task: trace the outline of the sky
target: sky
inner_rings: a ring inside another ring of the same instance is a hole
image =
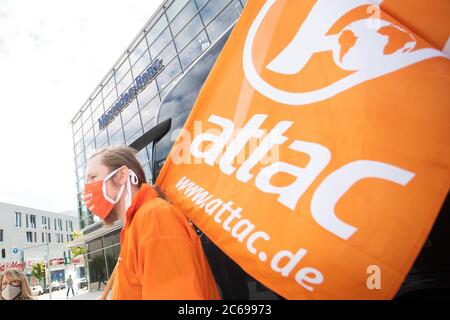
[[[70,122],[75,114],[163,1],[161,0],[5,0],[0,0],[0,169],[0,201],[28,207],[56,212],[77,211],[75,166],[73,158],[73,146]]]

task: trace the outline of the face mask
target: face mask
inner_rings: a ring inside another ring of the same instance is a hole
[[[129,176],[125,185],[122,185],[116,198],[117,199],[111,199],[108,195],[106,188],[106,181],[113,177],[121,168],[118,168],[109,174],[103,180],[91,183],[85,184],[84,192],[85,198],[87,198],[86,202],[85,202],[89,209],[91,211],[101,219],[106,219],[111,212],[114,206],[120,199],[125,188],[127,189],[126,192],[125,203],[126,211],[131,206],[132,196],[131,188],[131,184],[138,185],[138,180],[137,175],[130,168],[129,172]]]
[[[20,287],[16,287],[9,284],[2,290],[1,294],[3,299],[6,300],[13,300],[21,293],[21,289]]]

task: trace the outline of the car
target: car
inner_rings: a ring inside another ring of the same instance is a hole
[[[59,291],[61,288],[61,286],[59,282],[55,281],[54,280],[51,284],[52,292],[57,291]],[[46,286],[43,291],[43,293],[49,293],[49,286]]]
[[[84,278],[80,278],[78,281],[78,288],[81,289],[85,288],[89,285],[88,284],[87,278],[83,277]]]
[[[53,281],[51,285],[52,285],[53,288],[55,288],[55,290],[60,290],[61,288],[61,283],[57,281]]]
[[[60,290],[65,289],[66,289],[66,283],[62,282],[60,282]]]
[[[35,285],[35,286],[30,287],[32,295],[34,296],[38,295],[42,295],[44,292],[44,291],[43,287],[39,285]]]

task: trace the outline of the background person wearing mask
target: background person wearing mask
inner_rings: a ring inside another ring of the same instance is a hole
[[[97,152],[88,160],[84,199],[87,207],[109,225],[119,219],[123,219],[124,225],[121,235],[121,250],[114,273],[112,292],[112,299],[221,299],[215,281],[198,236],[187,218],[173,205],[159,196],[155,188],[146,183],[144,171],[136,158],[136,151],[128,147],[110,147]]]
[[[0,276],[1,290],[0,300],[33,300],[30,287],[22,271],[19,269],[12,268],[7,270]]]

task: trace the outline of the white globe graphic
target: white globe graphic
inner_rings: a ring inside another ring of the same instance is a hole
[[[333,50],[333,57],[336,64],[342,69],[351,71],[376,69],[381,62],[391,55],[395,55],[412,51],[415,47],[417,42],[413,35],[401,28],[389,22],[382,20],[371,20],[374,22],[369,22],[369,20],[358,20],[345,27],[337,36],[336,45]]]

